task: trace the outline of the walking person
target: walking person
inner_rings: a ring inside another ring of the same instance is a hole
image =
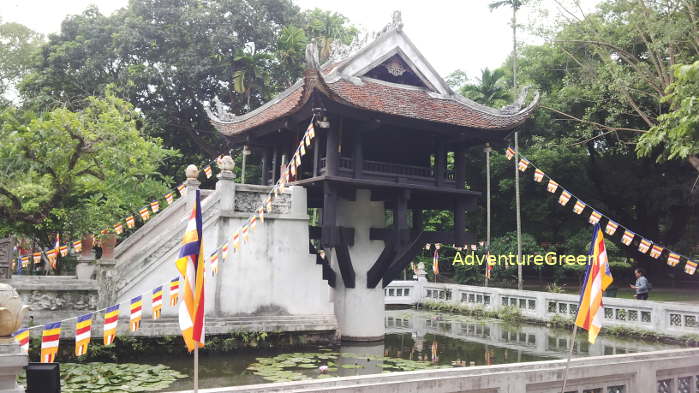
[[[629,287],[635,290],[634,298],[641,300],[647,300],[650,289],[650,284],[648,280],[645,275],[645,270],[641,268],[637,268],[633,271],[636,278],[635,285],[629,285]]]

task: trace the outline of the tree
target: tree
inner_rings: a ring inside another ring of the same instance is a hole
[[[320,62],[322,63],[329,59],[337,46],[349,45],[358,37],[359,31],[357,28],[350,24],[348,19],[344,16],[336,12],[327,11],[316,8],[312,10],[308,10],[303,13],[301,17],[301,25],[305,32],[307,37],[316,40],[318,45]]]
[[[513,87],[517,88],[517,13],[520,8],[527,3],[528,0],[497,0],[489,4],[490,11],[503,7],[510,7],[512,10],[512,21],[513,43],[513,52],[512,56],[513,60],[512,64],[513,78]]]
[[[39,46],[43,41],[43,37],[25,26],[17,23],[2,23],[0,26],[0,97],[14,87],[29,70],[31,63],[32,57],[38,52]]]
[[[261,52],[256,52],[254,47],[246,52],[241,52],[234,58],[235,64],[235,71],[233,74],[233,87],[236,93],[245,95],[245,109],[251,110],[251,99],[253,92],[260,93],[268,83],[269,78],[268,71],[270,67],[269,63],[272,59],[271,55]]]
[[[86,233],[95,233],[134,212],[147,202],[163,196],[172,180],[157,173],[157,168],[166,160],[175,156],[176,152],[162,148],[160,140],[143,136],[139,130],[144,118],[129,104],[109,94],[104,98],[89,97],[82,110],[75,112],[62,107],[42,114],[10,108],[1,114],[0,121],[0,166],[3,170],[0,182],[0,232],[26,235],[38,240],[44,246],[51,245],[51,234],[58,232],[68,238],[75,238]]]
[[[491,72],[487,67],[481,71],[481,77],[477,80],[479,84],[466,84],[461,90],[461,94],[481,104],[489,106],[495,106],[499,104],[504,104],[509,97],[507,89],[504,82],[505,73],[501,70],[497,69]]]

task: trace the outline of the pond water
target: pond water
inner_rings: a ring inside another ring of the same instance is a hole
[[[205,388],[340,376],[360,375],[431,368],[488,365],[565,358],[569,347],[570,331],[529,324],[514,325],[500,320],[480,319],[465,316],[414,310],[391,310],[386,312],[386,337],[384,342],[365,344],[343,344],[337,347],[310,346],[306,348],[288,351],[258,350],[237,351],[233,353],[200,355],[200,387]],[[675,348],[672,344],[646,343],[630,338],[619,338],[601,335],[594,345],[588,345],[584,331],[576,341],[574,356],[592,356],[639,352]],[[188,356],[163,358],[157,354],[139,356],[139,364],[162,364],[188,376],[192,375],[192,358]],[[192,389],[192,377],[185,377],[161,391],[172,391]],[[327,373],[321,373],[320,366],[327,366]]]

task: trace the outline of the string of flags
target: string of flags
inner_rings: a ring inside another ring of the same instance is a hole
[[[38,325],[18,330],[12,335],[26,354],[29,348],[29,332],[34,329],[43,328],[41,346],[41,362],[53,362],[58,350],[62,323],[75,319],[76,323],[75,334],[75,352],[78,357],[87,353],[91,337],[92,321],[96,315],[103,314],[103,341],[106,346],[113,344],[117,335],[117,329],[122,303],[108,307],[86,314],[43,325]],[[248,241],[250,232],[254,231],[258,221],[264,224],[264,216],[272,211],[272,202],[280,193],[284,192],[288,183],[294,178],[301,163],[301,158],[315,136],[314,119],[312,119],[289,163],[283,168],[280,178],[263,201],[260,207],[254,210],[254,214],[226,241],[211,254],[208,261],[214,275],[219,271],[219,255],[221,261],[225,261],[229,255],[230,246],[236,253]],[[133,297],[128,301],[129,329],[133,333],[141,328],[144,303],[143,298],[150,296],[151,311],[153,320],[159,319],[162,313],[163,299],[163,288],[168,288],[169,306],[174,307],[178,305],[181,279],[179,276],[166,283],[158,286],[147,293]],[[185,189],[178,187],[181,193]]]
[[[520,154],[520,159],[517,166],[519,171],[526,172],[530,166],[534,168],[534,173],[533,178],[535,182],[542,183],[547,179],[546,188],[548,192],[554,194],[561,189],[558,199],[558,203],[562,206],[566,206],[571,199],[575,199],[572,210],[575,214],[582,215],[584,211],[589,209],[590,213],[588,217],[588,221],[592,226],[597,224],[603,219],[608,220],[604,230],[607,235],[612,236],[618,232],[622,233],[621,241],[626,247],[631,247],[635,240],[638,239],[637,249],[641,254],[646,254],[650,251],[650,256],[655,259],[659,260],[664,259],[669,266],[676,267],[683,259],[685,262],[684,271],[688,274],[693,275],[695,274],[698,262],[671,250],[635,232],[620,224],[615,220],[605,215],[580,199],[569,191],[562,187],[553,179],[531,163],[532,162]],[[506,158],[511,161],[517,152],[512,147],[508,147],[506,151]]]

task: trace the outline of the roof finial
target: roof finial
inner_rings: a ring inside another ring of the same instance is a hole
[[[319,68],[319,55],[317,43],[313,39],[306,45],[305,56],[306,68],[317,69]]]
[[[379,32],[378,36],[391,31],[399,31],[402,29],[403,25],[401,11],[397,10],[393,12],[392,17],[392,21],[389,23]]]

